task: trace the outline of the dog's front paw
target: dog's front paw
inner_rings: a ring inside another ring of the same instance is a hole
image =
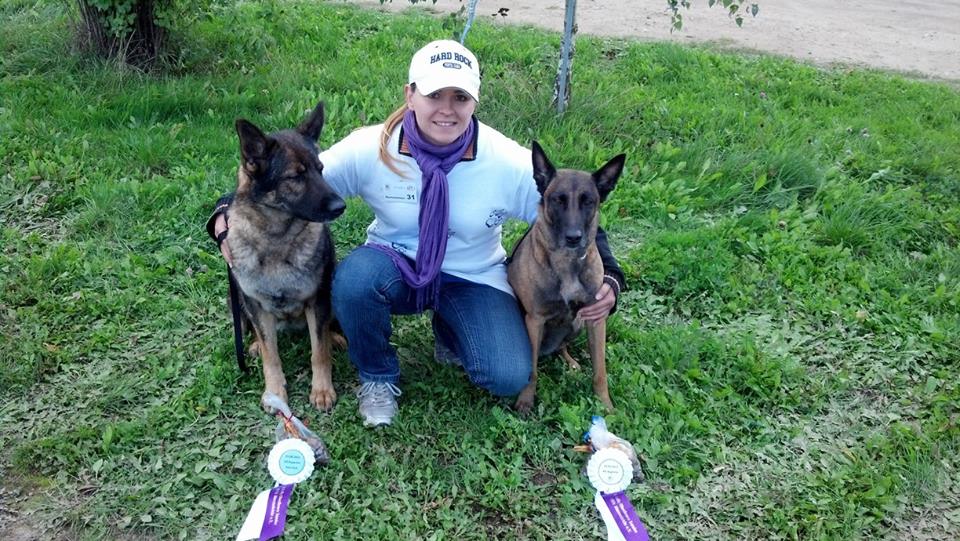
[[[285,388],[282,386],[274,389],[267,388],[264,392],[261,399],[261,404],[265,412],[270,415],[274,415],[277,413],[278,409],[272,405],[270,400],[266,398],[271,394],[283,401],[283,403],[288,404],[288,397]]]
[[[534,403],[535,393],[532,391],[528,392],[526,388],[525,390],[521,392],[516,401],[514,407],[520,414],[526,415],[530,413]]]
[[[609,396],[610,395],[602,395],[598,397],[605,407],[608,413],[613,412],[615,409],[613,404]]]
[[[337,395],[335,391],[332,387],[327,388],[321,387],[312,387],[310,395],[310,403],[320,410],[327,411],[331,411],[337,399]]]
[[[560,354],[567,364],[569,369],[572,370],[577,371],[581,368],[579,364],[569,352],[565,345],[560,351]]]

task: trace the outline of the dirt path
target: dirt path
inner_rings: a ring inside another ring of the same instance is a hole
[[[683,12],[684,26],[682,31],[670,33],[670,17],[665,0],[578,0],[577,21],[580,34],[586,34],[684,42],[713,42],[724,48],[754,50],[788,56],[823,65],[836,64],[872,67],[939,79],[960,81],[960,0],[756,0],[761,10],[757,18],[745,17],[743,28],[739,28],[717,7],[707,9],[707,0],[693,0],[693,7]],[[476,19],[496,20],[496,24],[530,24],[558,31],[562,30],[565,0],[479,0]],[[378,0],[342,0],[372,8],[389,10],[416,9],[440,13],[456,12],[468,4],[467,0],[439,0],[434,4],[427,0],[413,5],[407,0],[394,0],[381,5]],[[495,15],[500,8],[508,8],[506,17]]]

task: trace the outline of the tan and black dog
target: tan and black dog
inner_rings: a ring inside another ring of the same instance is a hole
[[[531,343],[533,366],[530,382],[518,396],[515,407],[522,412],[528,412],[533,404],[536,390],[538,357],[559,351],[572,368],[578,368],[577,364],[565,349],[566,342],[577,335],[584,325],[576,313],[584,306],[593,303],[603,281],[603,266],[595,243],[600,205],[614,188],[623,170],[626,155],[622,154],[615,157],[594,173],[568,169],[555,169],[538,143],[534,141],[532,147],[533,172],[541,198],[537,219],[517,245],[508,266],[508,279],[524,311],[525,323]],[[609,396],[605,362],[605,322],[587,326],[589,347],[594,371],[593,382],[594,391],[608,409],[613,407]]]
[[[237,190],[228,211],[229,234],[226,239],[232,256],[232,272],[239,287],[245,328],[252,329],[256,339],[250,353],[262,355],[265,390],[287,401],[284,376],[278,352],[277,329],[287,323],[306,321],[311,343],[312,384],[309,401],[318,408],[331,409],[337,397],[332,383],[331,336],[330,324],[332,319],[330,293],[335,261],[334,246],[327,224],[343,213],[346,204],[324,181],[316,143],[325,121],[322,101],[298,127],[266,135],[255,125],[243,119],[236,120],[242,160],[238,173]]]

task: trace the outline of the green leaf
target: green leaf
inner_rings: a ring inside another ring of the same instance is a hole
[[[768,178],[766,173],[762,173],[755,182],[753,188],[753,193],[759,192],[767,184]]]
[[[108,452],[114,439],[114,430],[113,425],[107,425],[102,435],[102,440],[101,447],[104,452]]]

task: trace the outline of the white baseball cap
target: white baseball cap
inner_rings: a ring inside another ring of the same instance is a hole
[[[475,55],[460,43],[452,40],[437,40],[428,44],[415,53],[410,63],[408,83],[415,84],[418,91],[425,96],[443,88],[452,87],[463,90],[475,100],[479,102],[480,78],[480,67]]]

